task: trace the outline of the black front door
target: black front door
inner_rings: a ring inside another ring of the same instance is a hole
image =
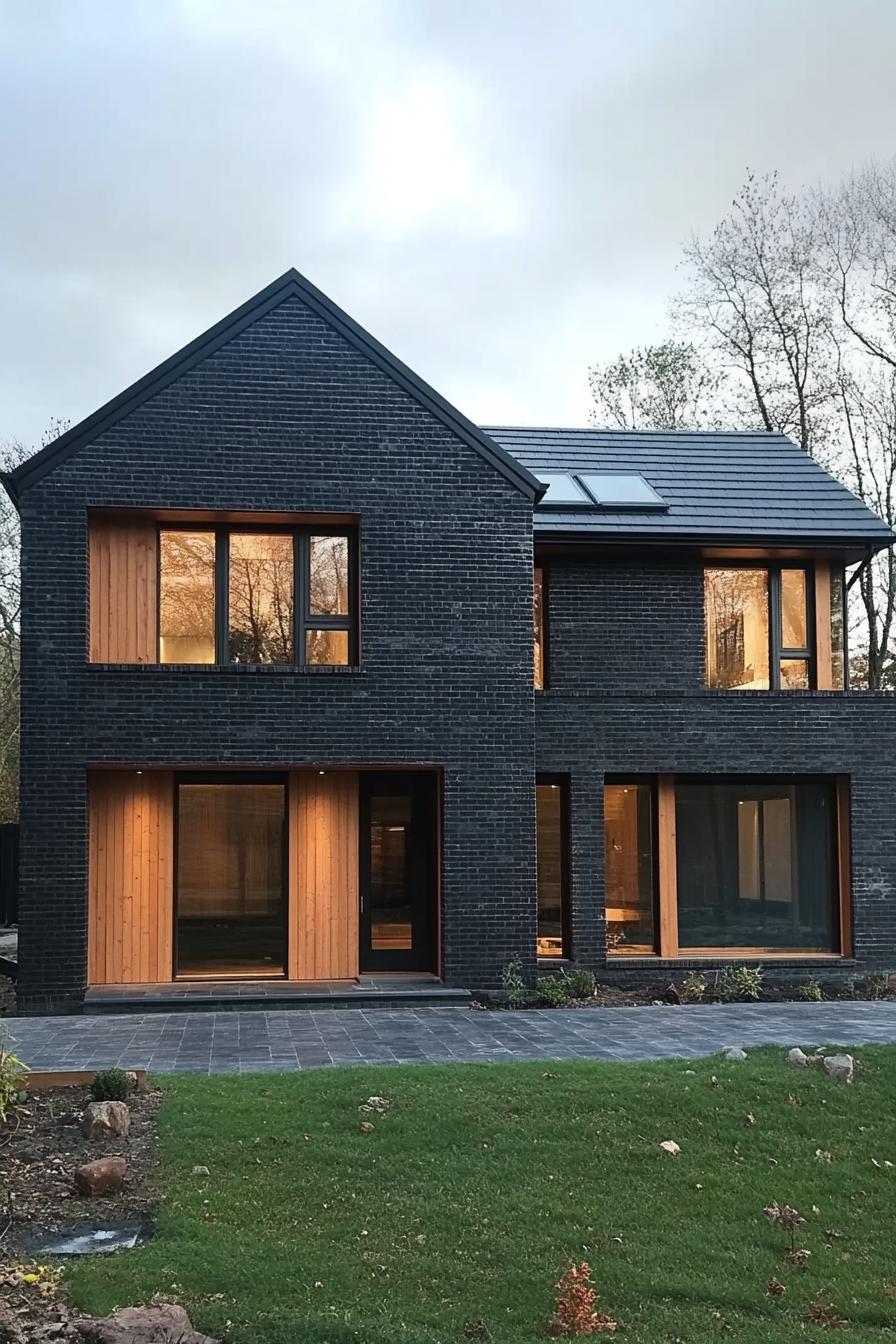
[[[363,773],[360,795],[361,922],[360,968],[363,972],[384,971],[435,971],[434,917],[435,893],[435,776],[429,773]]]

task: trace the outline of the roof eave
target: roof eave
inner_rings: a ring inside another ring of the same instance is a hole
[[[602,549],[622,549],[633,546],[661,547],[665,549],[755,549],[822,550],[843,552],[857,560],[896,545],[896,532],[875,537],[864,536],[860,537],[828,534],[794,536],[793,534],[675,533],[652,531],[617,533],[600,533],[593,531],[552,529],[542,532],[535,526],[535,544],[541,547],[553,544]]]

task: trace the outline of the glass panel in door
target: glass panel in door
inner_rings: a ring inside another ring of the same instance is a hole
[[[284,782],[180,782],[178,790],[176,974],[187,977],[275,976],[285,974],[285,932],[284,857],[286,789]]]
[[[433,778],[421,772],[417,777],[396,773],[391,776],[370,773],[362,776],[361,809],[361,971],[434,971],[434,900],[435,798]]]
[[[410,951],[413,946],[412,893],[408,867],[411,824],[411,798],[403,795],[371,797],[370,810],[370,887],[369,896],[371,949],[375,952]]]

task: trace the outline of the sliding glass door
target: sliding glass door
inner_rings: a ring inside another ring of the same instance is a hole
[[[283,976],[286,968],[286,779],[277,775],[251,778],[195,778],[178,782],[177,793],[176,975],[188,978]]]

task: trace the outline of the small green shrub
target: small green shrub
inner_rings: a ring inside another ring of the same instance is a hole
[[[799,997],[805,1000],[812,1001],[822,1001],[824,997],[821,984],[818,980],[813,978],[799,986]]]
[[[521,958],[515,957],[502,968],[501,978],[505,1001],[510,1008],[522,1008],[526,1004],[528,997],[528,992],[523,976]]]
[[[679,993],[682,1002],[689,1003],[701,1002],[707,993],[708,983],[704,976],[694,970],[690,970],[685,977]]]
[[[596,993],[597,986],[593,972],[585,967],[572,967],[564,969],[562,976],[565,983],[569,997],[577,1000],[593,998]]]
[[[96,1072],[89,1091],[93,1102],[112,1101],[125,1101],[131,1090],[131,1082],[126,1071],[119,1068],[110,1068]]]
[[[544,976],[536,979],[535,993],[537,1001],[546,1006],[555,1007],[569,1002],[571,996],[564,977]]]
[[[750,966],[743,965],[725,967],[718,980],[717,987],[718,996],[724,1002],[734,1002],[746,1000],[759,1000],[761,993],[764,973],[762,966]]]
[[[24,1076],[28,1067],[15,1057],[8,1048],[6,1035],[0,1037],[0,1124],[5,1122],[23,1087]]]

